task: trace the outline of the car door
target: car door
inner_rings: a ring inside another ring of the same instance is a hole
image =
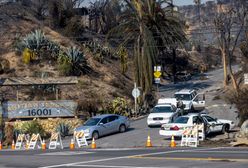
[[[110,116],[109,119],[109,124],[111,129],[111,133],[117,132],[119,129],[119,125],[118,116],[114,115],[112,116]]]
[[[218,132],[222,130],[222,128],[223,124],[218,122],[217,120],[209,116],[203,116],[207,121],[209,123],[210,127],[210,131],[213,132]]]
[[[200,94],[196,95],[193,99],[193,106],[194,110],[199,111],[206,109],[205,108],[205,95],[203,94]]]
[[[109,116],[107,117],[105,117],[100,121],[99,126],[99,130],[98,130],[100,135],[106,135],[110,133],[111,133],[111,127],[109,123]]]

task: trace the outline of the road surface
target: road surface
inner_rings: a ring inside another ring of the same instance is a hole
[[[119,149],[105,150],[101,149],[97,150],[91,149],[84,149],[72,151],[66,150],[54,151],[47,151],[43,152],[39,150],[23,151],[0,151],[0,168],[10,167],[12,168],[19,167],[27,168],[40,167],[44,168],[67,167],[74,168],[78,167],[111,168],[189,168],[187,167],[196,168],[225,168],[229,167],[242,168],[247,168],[248,160],[248,152],[247,148],[223,148],[218,148],[164,148],[158,149],[154,148],[150,149],[139,148],[133,149]]]
[[[200,80],[196,77],[189,81],[175,84],[167,84],[159,86],[159,97],[173,97],[174,93],[179,90],[185,88],[192,89],[196,89],[200,92],[205,93],[206,97],[206,102],[207,110],[209,114],[215,117],[219,118],[232,120],[238,123],[236,118],[237,114],[235,113],[236,109],[232,106],[226,103],[222,100],[215,100],[216,92],[222,87],[223,73],[223,69],[219,69],[206,73],[205,75],[207,79],[205,80]],[[100,147],[124,147],[122,148],[129,147],[141,147],[145,145],[148,134],[151,135],[152,144],[155,146],[165,146],[163,147],[169,146],[170,139],[166,139],[159,135],[159,128],[148,128],[146,121],[146,116],[142,119],[138,120],[131,123],[131,127],[126,133],[120,134],[116,134],[109,136],[103,137],[96,141]],[[216,134],[218,140],[218,136],[222,136],[219,138],[223,138],[223,136],[219,134]],[[234,67],[234,69],[238,69],[238,67]]]
[[[204,92],[206,95],[206,101],[207,109],[211,115],[215,117],[219,117],[219,118],[235,120],[236,114],[234,113],[235,109],[221,100],[214,99],[216,92],[221,88],[223,76],[222,69],[219,69],[206,73],[207,80],[199,80],[199,78],[195,78],[192,80],[186,82],[182,82],[175,85],[173,84],[167,84],[160,86],[159,91],[159,97],[172,97],[175,92],[180,89],[187,88],[195,89],[200,90],[197,92]],[[140,147],[144,147],[147,139],[148,134],[150,135],[153,146],[160,147],[168,147],[170,143],[170,139],[166,139],[162,136],[159,135],[159,128],[148,128],[146,121],[146,115],[144,117],[135,121],[131,122],[131,128],[127,132],[123,133],[114,134],[109,136],[102,137],[96,141],[98,147],[103,148],[121,148]],[[71,137],[66,137],[63,141],[63,145],[68,148],[70,141]],[[217,134],[217,138],[222,135]],[[176,142],[179,143],[179,141]]]

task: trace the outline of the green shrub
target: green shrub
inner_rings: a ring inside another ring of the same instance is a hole
[[[93,41],[88,41],[86,42],[82,45],[92,53],[94,59],[99,62],[102,63],[104,62],[104,58],[108,57],[111,58],[117,58],[115,53],[111,52],[111,49],[109,47],[103,46],[97,42]]]
[[[65,75],[66,76],[70,75],[72,69],[72,65],[69,56],[68,58],[65,54],[61,53],[58,58],[57,63],[58,61],[58,69],[61,74],[61,75]]]
[[[130,112],[131,111],[129,107],[130,107],[130,103],[125,99],[120,97],[118,97],[116,98],[109,103],[108,104],[105,110],[103,110],[109,113],[117,114],[125,116],[129,116],[131,115]]]
[[[38,134],[38,132],[41,136],[45,136],[45,132],[42,127],[37,120],[33,120],[30,122],[26,122],[22,125],[21,130],[19,130],[20,132],[26,134],[31,134],[29,135],[34,134]]]

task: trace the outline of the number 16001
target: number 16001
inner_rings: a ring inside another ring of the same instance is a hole
[[[31,109],[33,110],[28,110],[28,116],[43,116],[52,115],[51,110],[52,109]]]

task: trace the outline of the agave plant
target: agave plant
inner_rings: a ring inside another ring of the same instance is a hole
[[[28,34],[26,36],[22,41],[18,40],[17,44],[15,44],[15,46],[16,50],[22,53],[25,49],[27,49],[34,53],[39,58],[45,56],[45,57],[48,55],[55,59],[57,59],[59,55],[60,47],[57,43],[54,42],[47,38],[42,30],[35,30],[35,31]]]
[[[84,61],[85,57],[84,59],[84,54],[81,52],[80,51],[77,47],[73,46],[73,47],[68,48],[65,53],[66,53],[67,57],[69,57],[71,61],[72,64],[76,64],[81,62]]]
[[[43,32],[40,30],[35,30],[35,31],[29,34],[24,38],[23,42],[25,47],[30,49],[34,51],[38,51],[46,45],[47,45],[48,41],[49,41],[45,36],[44,32]]]
[[[76,47],[75,46],[68,48],[65,52],[61,52],[59,58],[58,57],[59,69],[63,70],[61,72],[66,75],[74,75],[78,76],[85,72],[85,71],[87,68],[87,63],[85,57],[85,55]]]
[[[57,43],[50,41],[49,40],[46,46],[46,48],[49,52],[50,50],[51,57],[56,58],[59,56],[60,48],[60,47]]]

